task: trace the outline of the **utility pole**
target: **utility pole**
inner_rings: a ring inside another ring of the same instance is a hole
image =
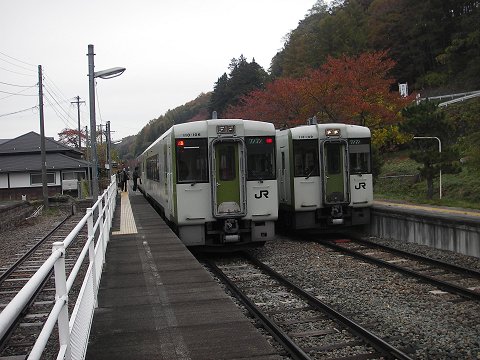
[[[80,97],[78,95],[76,98],[76,101],[70,103],[73,104],[77,104],[78,125],[78,148],[81,149],[81,135],[80,118],[80,104],[83,103],[84,105],[85,101],[80,101]]]
[[[43,99],[43,83],[42,66],[38,64],[39,90],[39,104],[40,124],[41,146],[41,151],[42,173],[42,188],[44,208],[48,210],[48,187],[47,183],[46,160],[46,152],[45,139],[44,122]]]
[[[90,162],[90,158],[88,154],[89,143],[88,126],[85,126],[86,136],[86,142],[85,146],[86,150],[85,155],[86,153],[86,158],[87,162]],[[92,194],[91,177],[91,163],[90,166],[87,167],[87,174],[89,190],[89,194]]]
[[[91,143],[92,165],[92,196],[94,204],[98,199],[99,190],[98,177],[98,168],[97,141],[95,109],[95,84],[94,61],[94,49],[93,45],[88,45],[88,55],[89,85],[89,94],[90,116],[90,128],[91,134],[90,139]]]
[[[109,182],[111,181],[112,171],[111,151],[111,138],[110,121],[107,121],[106,126],[106,133],[107,139],[106,143],[107,147],[107,158],[109,169],[108,173],[109,175]]]

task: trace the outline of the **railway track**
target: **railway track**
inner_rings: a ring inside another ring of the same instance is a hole
[[[76,214],[68,216],[48,234],[42,238],[33,239],[31,248],[23,254],[19,254],[13,265],[7,269],[0,275],[0,312],[4,309],[52,253],[52,243],[59,241],[63,241],[85,215],[81,211]],[[26,356],[33,346],[54,304],[55,296],[55,282],[51,273],[37,290],[13,325],[0,341],[0,359],[6,357]],[[87,230],[85,226],[66,252],[65,263],[67,273],[69,273],[74,265],[77,256],[87,238]],[[75,298],[70,297],[69,304],[75,304]]]
[[[469,300],[480,301],[480,272],[416,254],[409,253],[404,251],[382,245],[363,239],[351,237],[347,239],[327,240],[314,240],[330,248],[369,262],[416,278],[432,285],[443,291],[458,295]]]
[[[308,292],[300,288],[262,262],[243,252],[242,255],[230,260],[209,260],[205,262],[213,273],[223,281],[230,290],[263,325],[294,359],[411,359],[408,355],[397,349],[365,328],[335,310]]]

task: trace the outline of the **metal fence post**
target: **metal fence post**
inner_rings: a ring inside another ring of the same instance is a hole
[[[100,196],[97,198],[101,201],[98,201],[98,212],[99,216],[98,221],[99,236],[98,241],[99,241],[101,245],[99,249],[102,253],[102,265],[105,261],[105,253],[104,248],[105,250],[104,233],[105,232],[104,225],[103,202],[102,197]]]
[[[65,247],[63,242],[55,242],[52,246],[52,253],[58,250],[60,250],[62,254],[60,258],[54,263],[54,268],[56,295],[56,300],[57,300],[63,297],[66,299],[58,318],[58,325],[59,341],[60,347],[66,347],[65,356],[65,360],[70,360],[71,356],[70,345],[70,332],[69,328],[68,305],[68,299],[65,268]]]
[[[89,261],[92,266],[92,272],[93,276],[92,280],[95,307],[99,306],[98,305],[97,298],[97,278],[96,274],[95,253],[95,249],[94,234],[93,227],[94,217],[94,213],[92,208],[86,208],[86,212],[88,215],[87,223],[88,233],[88,240],[92,239],[89,246]]]

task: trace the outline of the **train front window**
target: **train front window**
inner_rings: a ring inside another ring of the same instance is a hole
[[[273,135],[272,137],[247,137],[245,138],[247,153],[247,180],[275,180],[275,143]]]
[[[177,183],[187,183],[208,182],[208,167],[207,154],[208,152],[207,139],[176,139],[176,155],[177,177]]]
[[[294,165],[294,177],[304,177],[319,176],[318,145],[318,140],[294,140],[293,143]]]
[[[349,150],[350,174],[358,174],[371,173],[371,163],[370,146],[369,139],[359,139],[354,141],[351,139],[350,141]]]
[[[235,156],[236,158],[235,150],[236,144],[225,144],[219,149],[221,153],[219,155],[218,165],[219,173],[219,179],[222,181],[232,181],[236,179],[236,163]]]

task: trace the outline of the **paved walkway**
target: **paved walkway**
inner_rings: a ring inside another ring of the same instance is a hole
[[[108,247],[98,300],[98,307],[95,311],[86,359],[168,359],[240,359],[277,360],[282,359],[227,295],[220,286],[193,256],[153,209],[139,192],[135,193],[129,187],[130,193],[121,193],[120,211],[116,211],[111,238]]]

